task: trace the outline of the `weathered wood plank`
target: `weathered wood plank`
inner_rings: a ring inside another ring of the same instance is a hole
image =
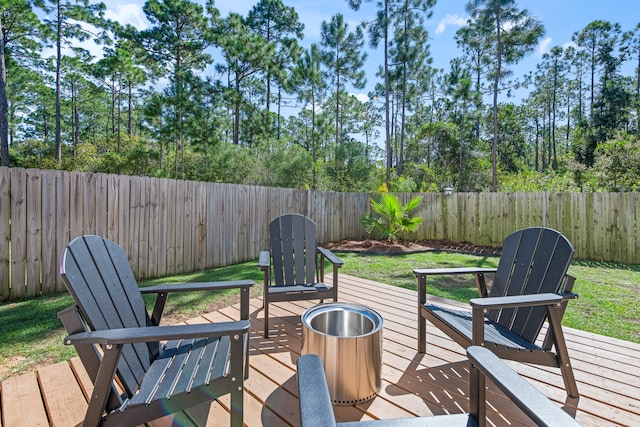
[[[179,255],[176,249],[176,244],[178,236],[178,222],[177,218],[178,200],[179,193],[178,192],[177,181],[173,180],[167,180],[167,198],[163,201],[166,214],[165,231],[167,232],[165,245],[166,261],[166,274],[173,275],[179,272],[177,268],[177,256]]]
[[[160,243],[161,237],[164,233],[163,228],[160,223],[159,195],[160,179],[148,178],[147,186],[148,208],[148,267],[147,269],[148,277],[153,278],[160,277],[158,260],[160,252],[164,252],[164,248]]]
[[[20,298],[26,296],[27,240],[27,175],[25,170],[20,168],[11,168],[11,198],[12,202],[11,211],[11,293],[11,298]]]
[[[173,232],[173,226],[169,227],[167,220],[168,216],[168,209],[167,205],[168,195],[168,180],[164,179],[157,179],[157,216],[158,221],[156,226],[157,230],[156,243],[157,241],[157,271],[158,277],[166,276],[167,266],[167,241],[169,238],[169,234]]]
[[[195,268],[199,270],[212,267],[207,250],[207,236],[208,232],[207,211],[209,205],[211,201],[207,199],[207,191],[208,183],[198,182],[195,188],[195,193],[194,202],[198,220],[196,237],[194,240],[194,249],[197,254],[197,261]]]
[[[58,224],[58,219],[55,215],[57,198],[56,193],[56,171],[41,171],[42,197],[42,230],[41,234],[42,256],[42,293],[46,295],[58,291],[56,284],[58,273],[58,259],[59,255],[56,249],[56,231]]]
[[[117,187],[118,193],[118,220],[117,229],[118,227],[117,235],[118,239],[114,241],[123,248],[127,248],[129,244],[129,231],[130,227],[129,224],[131,220],[130,215],[131,194],[130,185],[130,178],[127,176],[119,176],[119,183]]]
[[[49,422],[38,384],[35,372],[29,372],[19,376],[7,379],[2,382],[2,418],[4,426],[49,426]]]
[[[42,183],[40,177],[40,171],[37,169],[27,169],[27,212],[26,247],[27,251],[26,266],[26,296],[39,296],[41,292],[42,243]]]
[[[145,274],[139,264],[140,240],[143,204],[142,198],[142,183],[140,177],[131,177],[129,183],[128,216],[128,230],[127,232],[128,240],[123,247],[127,253],[133,271],[136,272],[136,277],[140,276],[144,277]]]
[[[69,365],[67,362],[60,362],[55,364],[43,366],[38,368],[38,377],[48,415],[52,426],[66,427],[67,426],[75,426],[83,421],[88,406],[87,402]]]
[[[150,277],[149,274],[149,253],[151,249],[149,243],[150,235],[149,237],[151,219],[149,203],[149,188],[150,178],[146,177],[138,177],[140,188],[140,194],[139,198],[140,202],[139,206],[138,245],[138,276],[140,280],[145,280]]]
[[[11,244],[10,226],[11,210],[12,206],[10,194],[10,177],[11,175],[9,167],[0,167],[0,300],[4,302],[10,295],[10,279],[9,275],[10,269],[10,242]]]
[[[207,252],[210,259],[209,262],[212,267],[219,267],[219,238],[221,225],[219,222],[219,216],[220,205],[218,197],[218,184],[212,183],[207,186],[207,193],[208,207],[206,211],[207,219]]]
[[[120,211],[119,188],[121,182],[116,175],[107,175],[107,204],[108,208],[107,219],[107,229],[105,237],[115,242],[119,242],[119,226],[118,228]]]
[[[71,172],[69,179],[69,239],[72,240],[84,234],[84,229],[85,221],[83,215],[83,208],[84,182],[84,174],[77,172]]]
[[[57,220],[55,249],[57,260],[63,250],[70,241],[70,217],[71,213],[70,206],[70,174],[63,172],[56,172],[56,203],[55,207],[56,211],[56,222]],[[56,265],[56,289],[61,291],[66,289],[62,278],[58,273],[58,269]]]
[[[81,175],[83,180],[80,184],[79,194],[82,194],[82,211],[80,211],[82,220],[82,235],[96,234],[97,224],[96,195],[97,191],[96,187],[97,181],[96,175],[92,173],[84,173]]]
[[[95,234],[106,237],[109,235],[109,218],[112,208],[109,204],[108,190],[109,182],[109,176],[106,174],[95,174],[95,230]]]
[[[179,180],[175,183],[177,184],[176,193],[176,221],[175,254],[176,260],[175,265],[176,271],[184,271],[185,261],[185,248],[184,244],[185,236],[185,227],[189,225],[186,224],[188,219],[186,216],[189,212],[186,206],[189,196],[187,195],[188,187],[186,181]]]
[[[89,401],[90,398],[93,391],[93,384],[90,378],[79,357],[76,356],[70,359],[69,363],[74,374],[86,400]]]

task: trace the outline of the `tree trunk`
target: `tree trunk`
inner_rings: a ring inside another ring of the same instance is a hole
[[[312,124],[311,133],[312,155],[312,190],[316,190],[317,180],[317,172],[316,168],[317,158],[317,153],[315,137],[315,119],[316,121],[315,114],[316,110],[315,101],[315,93],[312,89]]]
[[[339,105],[340,83],[340,70],[338,66],[336,69],[336,96],[335,127],[335,138],[336,150],[339,145],[340,141],[339,134]],[[336,52],[336,62],[338,65],[338,57],[340,53]],[[336,157],[336,163],[337,161],[337,155]]]
[[[569,148],[570,126],[570,118],[571,104],[570,100],[571,98],[570,93],[568,88],[567,99],[567,116],[566,131],[565,140],[567,151]]]
[[[404,60],[403,67],[402,90],[401,122],[400,129],[400,145],[398,154],[397,175],[400,176],[403,174],[404,152],[405,121],[406,113],[406,105],[407,71],[407,62]],[[407,25],[405,16],[404,24],[405,40],[406,40]]]
[[[390,110],[389,101],[390,91],[389,82],[388,45],[388,16],[389,10],[388,0],[385,0],[384,9],[385,24],[384,29],[384,74],[385,96],[385,123],[386,157],[386,180],[387,188],[390,189],[390,185],[392,161],[392,155],[390,135]]]
[[[59,165],[61,165],[61,58],[62,28],[62,6],[60,0],[57,0],[57,17],[56,58],[56,99],[55,103],[56,113],[55,123],[56,121],[55,136],[55,141],[56,159]]]
[[[499,18],[496,16],[497,42],[497,62],[496,75],[494,80],[493,95],[493,133],[494,131],[492,147],[492,191],[497,193],[497,157],[498,135],[498,92],[502,60],[502,55],[501,34]]]
[[[128,107],[127,128],[127,133],[130,139],[132,136],[132,107],[133,109],[132,100],[132,82],[128,80]]]
[[[558,164],[557,160],[556,147],[555,131],[556,123],[556,115],[557,93],[557,75],[558,71],[557,66],[557,57],[555,60],[554,69],[553,88],[552,113],[551,128],[552,136],[551,134],[552,153],[553,157],[552,162],[552,168],[554,171],[558,169]]]
[[[536,115],[535,122],[535,169],[538,173],[539,169],[540,171],[539,164],[539,120],[537,116]]]
[[[240,100],[236,99],[234,111],[233,135],[233,143],[238,146],[239,143],[239,131],[240,109]],[[240,80],[238,75],[236,74],[235,84],[236,88],[236,93],[240,94]]]
[[[6,79],[6,65],[4,53],[5,49],[4,30],[2,17],[0,14],[0,150],[1,166],[10,166],[9,156],[8,125],[8,107],[6,89],[7,82]]]

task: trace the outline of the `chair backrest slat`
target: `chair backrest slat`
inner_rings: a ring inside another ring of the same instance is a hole
[[[93,330],[99,330],[146,326],[149,322],[145,306],[126,255],[122,249],[113,242],[98,236],[85,236],[77,238],[68,245],[62,256],[60,272],[68,290],[73,297],[88,325]],[[152,357],[150,347],[143,343],[123,346],[122,354],[118,364],[118,374],[127,393],[131,395],[135,392],[150,365]]]
[[[269,226],[273,277],[273,285],[280,286],[314,283],[315,279],[316,263],[316,225],[312,220],[299,214],[291,214],[281,216],[273,220]]]
[[[494,281],[488,296],[523,295],[562,291],[568,269],[575,250],[565,236],[554,230],[546,228],[534,227],[514,232],[505,239],[502,253]],[[535,341],[546,318],[546,310],[543,306],[535,308],[527,308],[494,310],[487,314],[489,318],[514,332],[530,342]]]
[[[295,284],[301,284],[308,283],[305,279],[305,238],[304,217],[297,215],[291,215],[292,225],[293,248]]]

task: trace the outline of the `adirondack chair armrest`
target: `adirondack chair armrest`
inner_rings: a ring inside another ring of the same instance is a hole
[[[468,274],[474,274],[495,273],[497,270],[497,268],[489,267],[451,267],[447,268],[417,268],[413,269],[414,275],[418,277],[422,276],[437,275],[445,275]]]
[[[559,406],[550,400],[531,384],[511,368],[491,351],[486,348],[478,346],[472,346],[467,349],[467,354],[472,364],[487,378],[491,379],[494,384],[528,416],[538,425],[548,425],[579,426],[576,420],[572,417]]]
[[[249,307],[249,289],[254,284],[253,280],[238,280],[236,281],[202,282],[163,284],[154,286],[138,288],[142,294],[149,294],[153,293],[157,295],[152,314],[151,321],[153,325],[159,325],[160,321],[169,293],[174,292],[207,291],[216,291],[230,289],[240,289],[241,297],[241,319],[248,319]]]
[[[209,337],[240,335],[248,333],[250,329],[250,323],[247,319],[238,321],[185,325],[159,326],[153,326],[141,328],[129,328],[102,330],[76,333],[68,336],[64,339],[64,343],[68,345],[82,344],[119,345],[140,342],[155,342],[164,340],[187,339],[191,339]]]
[[[475,277],[476,286],[480,297],[486,297],[488,293],[484,277],[485,274],[490,273],[495,273],[498,268],[488,267],[452,267],[447,268],[419,268],[413,269],[413,273],[418,279],[418,287],[420,299],[424,305],[426,302],[426,296],[421,294],[426,294],[426,276],[439,275],[448,275],[473,274]]]
[[[163,284],[140,288],[140,292],[143,294],[158,293],[164,293],[190,291],[220,290],[241,288],[249,288],[253,286],[254,282],[253,280],[238,280],[236,281],[204,282],[177,283],[169,284]]]
[[[338,257],[330,250],[325,248],[319,247],[317,247],[317,251],[332,264],[336,266],[339,268],[343,265],[343,261]]]
[[[268,270],[270,266],[270,251],[268,250],[264,250],[260,251],[259,256],[258,265],[261,270],[264,271]]]
[[[563,303],[564,299],[563,296],[555,293],[543,293],[541,294],[517,295],[500,297],[478,298],[474,298],[470,300],[470,305],[475,309],[477,308],[485,310],[491,309],[525,307],[552,305]]]
[[[320,357],[314,354],[307,354],[299,357],[297,361],[297,374],[301,427],[329,427],[336,426],[335,418],[330,396],[322,363]]]

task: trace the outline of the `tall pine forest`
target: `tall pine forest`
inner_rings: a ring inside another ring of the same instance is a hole
[[[259,0],[245,16],[234,12],[222,17],[213,0],[204,3],[187,0],[147,0],[142,9],[150,25],[142,30],[105,19],[105,5],[87,0],[0,0],[0,160],[2,166],[80,171],[333,191],[441,191],[448,186],[459,192],[496,191],[637,191],[640,186],[640,23],[634,28],[621,28],[620,24],[599,19],[575,30],[570,45],[552,47],[527,74],[515,76],[512,69],[535,50],[545,34],[544,22],[513,0],[472,0],[466,5],[469,21],[455,33],[459,54],[445,70],[433,67],[426,24],[436,0],[344,0],[354,11],[371,2],[377,10],[373,18],[354,26],[339,13],[318,24],[319,43],[304,43],[305,28],[296,10],[279,0]],[[373,51],[379,64],[376,75],[365,74],[364,63]],[[100,45],[102,53],[96,56],[84,47],[88,39]],[[353,94],[366,87],[373,87],[365,103]],[[518,91],[526,94],[518,99],[508,96]]]

